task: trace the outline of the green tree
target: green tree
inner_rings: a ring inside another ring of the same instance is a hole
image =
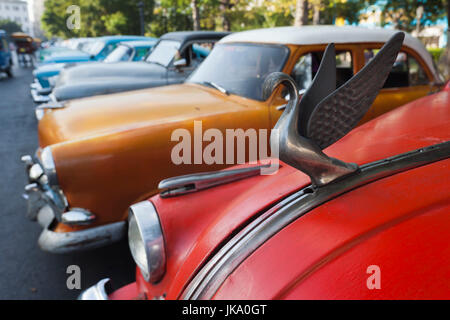
[[[409,31],[416,29],[420,30],[423,26],[435,23],[439,19],[445,16],[446,12],[446,0],[390,0],[383,6],[382,15],[382,25],[391,25],[398,29]]]
[[[0,20],[0,30],[3,30],[9,34],[11,34],[15,32],[22,32],[22,29],[20,25],[14,21],[5,19],[4,20]]]
[[[120,34],[127,30],[127,19],[124,15],[123,13],[118,11],[112,14],[103,16],[102,19],[104,21],[105,27],[108,33],[111,34]]]
[[[45,4],[45,8],[42,19],[42,25],[48,36],[58,36],[66,38],[71,37],[79,37],[98,36],[112,34],[126,34],[133,35],[140,34],[140,20],[138,4],[141,0],[130,0],[126,1],[120,0],[46,0]],[[67,8],[72,5],[76,5],[80,7],[81,21],[81,28],[78,30],[71,30],[67,28],[66,21],[70,14],[66,12]],[[153,20],[154,0],[143,0],[144,6],[144,19],[147,23]]]

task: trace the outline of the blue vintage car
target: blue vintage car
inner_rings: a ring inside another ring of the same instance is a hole
[[[90,44],[88,52],[77,50],[67,50],[53,54],[45,58],[43,62],[39,66],[33,73],[35,80],[31,88],[38,90],[45,88],[51,88],[48,79],[59,74],[59,73],[67,64],[78,63],[84,63],[98,61],[103,61],[117,46],[121,42],[143,40],[157,40],[153,38],[138,36],[106,36],[98,38],[91,44]]]
[[[157,39],[150,38],[150,40],[127,41],[119,43],[115,49],[101,62],[92,63],[88,66],[95,68],[96,65],[106,63],[112,63],[128,61],[142,61],[147,55],[156,43]],[[50,101],[50,94],[59,76],[58,74],[54,75],[55,70],[62,72],[63,69],[73,67],[78,64],[59,63],[55,64],[42,65],[39,69],[40,75],[48,76],[45,81],[48,82],[48,87],[44,87],[37,81],[31,85],[31,94],[34,102],[38,103],[42,103]]]
[[[11,52],[9,48],[9,44],[7,40],[7,35],[5,31],[1,30],[0,31],[0,72],[5,72],[9,77],[13,77],[12,70],[12,57]]]

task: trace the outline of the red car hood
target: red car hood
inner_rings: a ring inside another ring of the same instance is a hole
[[[137,284],[139,291],[147,293],[149,298],[165,294],[168,299],[177,299],[191,278],[204,263],[224,242],[268,207],[309,184],[309,179],[305,174],[283,164],[276,174],[269,176],[258,176],[187,195],[173,198],[163,199],[158,196],[151,198],[159,213],[166,242],[167,262],[167,271],[162,281],[156,285],[150,285],[143,280],[138,271]],[[450,91],[444,91],[435,95],[423,98],[397,109],[359,127],[325,150],[328,155],[349,162],[353,162],[360,165],[450,140]]]

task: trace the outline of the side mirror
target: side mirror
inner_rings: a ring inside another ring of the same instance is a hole
[[[179,68],[188,66],[187,65],[187,63],[186,59],[182,58],[183,59],[180,59],[174,62],[174,64],[173,64],[175,68]]]
[[[95,55],[91,55],[90,58],[90,60],[95,60]]]

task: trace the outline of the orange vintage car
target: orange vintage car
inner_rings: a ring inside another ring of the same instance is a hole
[[[335,42],[337,67],[336,78],[337,87],[342,85],[364,66],[393,34],[392,30],[349,27],[315,26],[311,27],[288,27],[256,30],[232,34],[222,39],[203,63],[183,84],[103,96],[47,105],[47,111],[39,124],[39,146],[35,158],[26,155],[21,159],[26,163],[29,182],[25,189],[29,218],[38,220],[44,229],[39,239],[39,245],[45,251],[60,253],[99,247],[121,239],[126,232],[127,207],[143,200],[158,192],[158,182],[169,177],[198,172],[221,169],[236,163],[236,161],[216,161],[211,164],[185,154],[189,161],[175,164],[171,156],[174,148],[179,142],[173,134],[178,128],[194,135],[194,121],[201,121],[201,130],[216,129],[225,134],[226,129],[271,129],[281,115],[289,97],[285,89],[279,87],[267,99],[263,99],[262,84],[269,73],[280,71],[291,75],[298,85],[300,92],[309,86],[316,72],[327,43]],[[400,54],[382,90],[362,122],[366,121],[407,102],[440,89],[441,81],[433,65],[431,57],[419,41],[406,34]],[[170,67],[177,71],[173,60]]]
[[[83,300],[130,299],[166,300],[179,299],[196,300],[213,299],[217,300],[390,299],[450,299],[450,249],[448,239],[450,227],[450,88],[400,107],[351,131],[368,109],[385,79],[400,47],[397,40],[403,36],[400,32],[369,65],[343,86],[333,91],[328,74],[333,68],[333,47],[329,47],[313,83],[299,103],[294,81],[286,74],[274,73],[268,77],[265,91],[269,93],[281,83],[289,87],[292,98],[275,128],[281,133],[271,143],[279,144],[280,160],[285,163],[276,174],[269,176],[259,175],[260,166],[247,165],[201,175],[195,174],[168,179],[160,185],[176,185],[180,192],[173,198],[174,188],[164,189],[160,194],[130,207],[128,244],[136,264],[136,281],[113,292],[114,280],[104,279],[84,291],[79,298]],[[214,187],[186,194],[182,187],[188,182],[203,186],[214,180]],[[246,313],[224,307],[225,318]],[[321,122],[330,114],[333,119],[325,129]],[[242,174],[251,170],[257,174],[249,177]],[[309,130],[299,132],[300,126]]]

